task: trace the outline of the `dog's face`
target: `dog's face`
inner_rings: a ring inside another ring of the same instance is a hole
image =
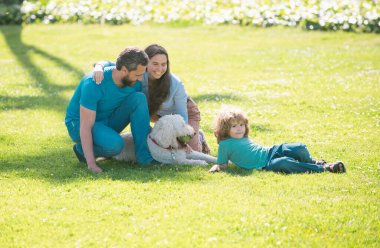
[[[171,147],[177,149],[184,147],[189,140],[196,134],[193,128],[185,123],[184,119],[179,115],[165,115],[158,120],[155,124],[150,134],[151,137],[161,146],[165,148]]]

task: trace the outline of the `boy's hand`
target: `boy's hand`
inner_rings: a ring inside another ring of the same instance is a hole
[[[99,85],[104,78],[103,68],[102,65],[98,64],[96,64],[94,69],[93,72],[93,79],[95,80],[96,84],[98,84]]]
[[[214,164],[216,165],[212,166],[208,172],[210,173],[219,172],[221,169],[219,164]]]

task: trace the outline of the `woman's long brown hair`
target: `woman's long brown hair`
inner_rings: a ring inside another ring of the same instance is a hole
[[[161,46],[156,44],[152,44],[147,47],[145,51],[150,59],[159,54],[165,55],[167,59],[167,69],[165,73],[159,79],[152,81],[148,79],[148,106],[150,115],[156,114],[162,104],[167,98],[169,94],[170,90],[170,82],[171,78],[168,53],[165,48]]]

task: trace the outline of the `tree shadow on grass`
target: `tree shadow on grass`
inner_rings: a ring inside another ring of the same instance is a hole
[[[9,155],[1,159],[0,173],[3,178],[15,176],[23,178],[28,178],[47,181],[53,183],[61,184],[81,180],[102,180],[107,179],[116,180],[146,182],[159,180],[182,181],[197,181],[202,180],[203,176],[208,174],[203,173],[204,168],[196,168],[189,166],[163,165],[158,165],[142,168],[135,164],[115,161],[107,161],[99,165],[105,169],[104,173],[97,175],[92,174],[87,168],[85,164],[79,164],[70,148],[53,149],[48,145],[41,144],[41,148],[37,149],[40,154],[35,154],[19,152],[17,155]],[[21,110],[42,108],[57,111],[63,113],[68,101],[59,94],[66,90],[73,90],[76,86],[54,84],[48,77],[46,73],[32,60],[32,55],[38,55],[54,63],[58,67],[63,69],[70,73],[74,73],[79,79],[83,76],[82,72],[78,70],[62,59],[47,52],[35,46],[24,43],[22,39],[22,26],[6,26],[0,28],[0,31],[3,35],[7,45],[18,61],[36,83],[33,87],[37,87],[43,91],[43,96],[0,96],[1,101],[0,105],[0,109],[4,110],[21,109]],[[0,139],[5,140],[9,136],[5,136]],[[201,173],[193,172],[198,169]],[[64,147],[71,147],[70,144]],[[12,141],[7,140],[8,144]]]
[[[83,72],[72,66],[67,62],[62,59],[43,50],[35,46],[24,43],[22,39],[22,26],[6,26],[0,28],[0,31],[3,35],[7,45],[18,61],[34,80],[37,83],[33,86],[43,90],[44,96],[0,96],[2,102],[0,108],[4,110],[19,109],[43,108],[48,109],[53,109],[60,112],[66,108],[67,100],[60,95],[61,92],[67,90],[73,90],[76,85],[61,85],[55,84],[49,80],[45,72],[39,68],[39,66],[30,58],[34,53],[56,64],[58,67],[63,69],[70,73],[74,73],[79,78],[83,77]],[[60,80],[58,77],[56,81]]]
[[[99,174],[94,174],[89,171],[84,163],[79,163],[72,151],[67,149],[56,149],[46,148],[46,153],[36,155],[30,154],[17,156],[13,156],[9,159],[2,159],[0,170],[0,178],[10,178],[14,176],[21,178],[29,178],[35,180],[42,180],[54,184],[60,184],[76,182],[76,181],[97,180],[132,181],[141,183],[158,181],[197,182],[203,180],[207,175],[207,168],[203,167],[196,167],[188,165],[157,165],[142,167],[134,163],[111,160],[101,162],[97,164],[103,168],[104,172]]]
[[[34,109],[39,108],[52,109],[52,107],[58,111],[63,113],[63,112],[67,105],[67,102],[63,103],[63,99],[59,97],[45,96],[16,96],[18,97],[10,96],[0,96],[1,100],[0,107],[3,111],[14,110]]]
[[[105,173],[99,175],[95,175],[88,171],[85,164],[79,164],[73,154],[71,150],[67,150],[47,148],[44,155],[35,155],[31,154],[14,156],[12,159],[6,160],[2,159],[1,163],[0,172],[8,174],[15,174],[21,177],[46,180],[52,183],[67,183],[78,180],[108,179],[115,180],[145,182],[161,180],[176,181],[201,181],[206,174],[207,169],[201,167],[195,168],[191,166],[165,165],[158,165],[142,168],[135,164],[115,161],[107,161],[99,165],[105,169]],[[67,105],[67,100],[60,95],[61,91],[72,90],[76,87],[72,85],[58,85],[49,80],[46,74],[31,58],[34,53],[52,62],[67,71],[74,74],[79,78],[83,77],[83,73],[62,59],[47,52],[35,46],[24,43],[22,39],[22,26],[8,26],[0,28],[7,45],[18,61],[34,80],[37,83],[33,86],[42,89],[44,96],[0,96],[1,100],[0,109],[4,110],[21,109],[32,109],[41,108],[63,112]],[[240,96],[232,94],[205,94],[193,98],[197,102],[226,101],[239,101],[243,99]],[[251,174],[253,170],[245,170],[238,168],[228,169],[228,173],[238,176],[247,176]]]

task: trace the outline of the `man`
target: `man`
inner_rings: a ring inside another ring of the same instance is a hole
[[[80,162],[86,162],[89,170],[95,173],[99,173],[103,171],[96,163],[95,157],[110,157],[119,154],[124,147],[124,142],[119,134],[130,122],[131,124],[131,129],[134,139],[137,162],[142,165],[150,164],[153,160],[149,152],[146,141],[147,136],[150,130],[149,121],[149,114],[146,97],[141,91],[141,81],[148,62],[148,57],[144,51],[134,47],[129,47],[120,53],[117,59],[116,66],[106,67],[104,70],[104,78],[101,84],[96,84],[92,78],[92,73],[83,77],[74,94],[67,108],[65,122],[70,136],[75,143],[73,150]]]

